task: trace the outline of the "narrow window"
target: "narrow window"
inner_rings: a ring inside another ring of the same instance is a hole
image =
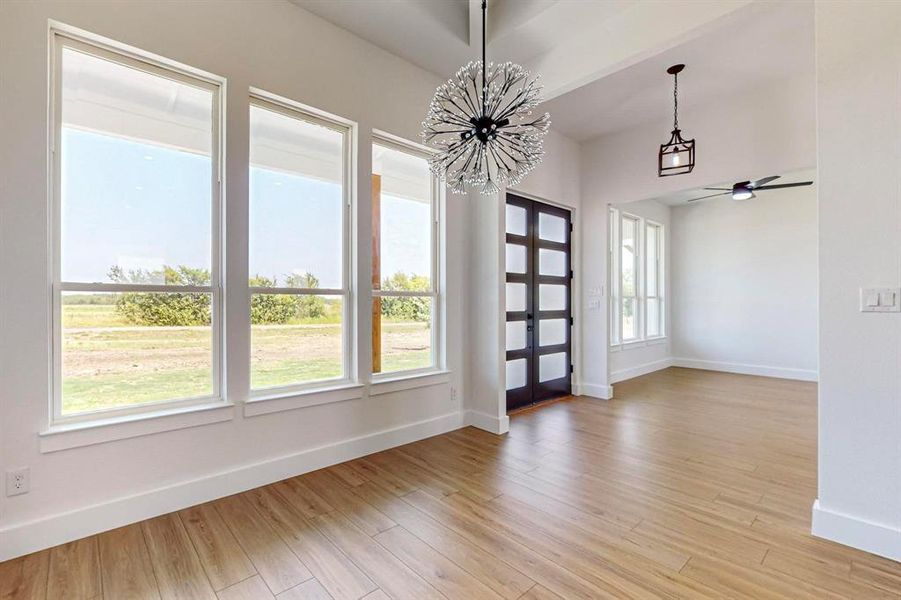
[[[54,343],[53,421],[62,421],[159,408],[161,404],[207,402],[219,398],[220,280],[219,245],[219,84],[181,70],[117,53],[56,33],[54,37],[53,102],[53,275]]]
[[[646,225],[645,246],[646,250],[645,257],[645,310],[646,338],[658,337],[663,335],[663,292],[662,288],[663,274],[662,254],[663,230],[662,226],[648,221]]]
[[[249,265],[251,297],[251,390],[268,394],[272,389],[319,385],[325,382],[349,379],[349,303],[348,249],[348,127],[290,106],[254,97],[250,109],[250,208]]]
[[[437,257],[437,184],[429,169],[426,155],[395,143],[379,140],[373,146],[372,217],[373,250],[372,267],[373,299],[372,322],[372,373],[383,373],[431,369],[439,364]]]
[[[640,222],[638,218],[623,214],[621,221],[620,263],[621,317],[622,342],[631,341],[640,338],[639,315],[639,257],[640,249],[639,242]]]

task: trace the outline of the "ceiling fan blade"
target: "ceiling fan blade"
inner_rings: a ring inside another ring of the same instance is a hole
[[[805,182],[801,182],[783,184],[767,185],[754,188],[756,190],[761,190],[776,189],[796,187],[812,185],[814,181],[809,181]]]
[[[726,191],[730,191],[733,189],[732,188],[712,187],[706,187],[701,189],[706,190],[711,190]]]
[[[759,179],[755,181],[750,182],[747,187],[750,189],[757,189],[761,186],[765,185],[770,182],[781,177],[778,175],[773,175],[775,176],[770,176]]]
[[[731,194],[731,190],[730,190],[726,192],[709,195],[688,200],[687,202],[693,202],[705,199],[714,197],[727,195]]]

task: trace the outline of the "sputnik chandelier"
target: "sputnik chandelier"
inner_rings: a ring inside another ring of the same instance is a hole
[[[541,162],[543,154],[542,140],[550,125],[549,113],[534,117],[532,111],[540,102],[541,86],[522,66],[510,62],[486,64],[486,1],[482,0],[482,60],[469,63],[436,90],[423,125],[422,136],[426,144],[438,150],[430,161],[431,172],[445,181],[454,193],[465,193],[467,186],[480,187],[483,194],[496,194],[502,186],[514,186]]]

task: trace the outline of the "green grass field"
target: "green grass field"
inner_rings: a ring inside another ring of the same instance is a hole
[[[63,305],[63,414],[212,394],[212,342],[210,327],[144,327],[131,325],[118,314],[114,305],[81,303]],[[343,373],[341,325],[331,318],[281,325],[253,325],[252,330],[251,357],[251,386],[258,389],[339,377]],[[430,360],[430,332],[427,322],[395,323],[385,322],[382,329],[383,372],[428,366]]]

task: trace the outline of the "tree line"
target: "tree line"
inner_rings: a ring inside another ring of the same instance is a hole
[[[181,293],[124,292],[116,295],[116,311],[131,324],[145,326],[208,326],[211,322],[210,295],[205,293]],[[330,317],[340,318],[341,308],[340,302],[330,302],[321,296],[305,294],[252,294],[251,299],[251,324],[287,324],[305,320],[320,320]],[[158,270],[139,269],[126,271],[116,265],[107,274],[113,283],[205,286],[211,284],[210,270],[180,265],[176,267],[164,266]],[[430,299],[414,297],[383,297],[381,302],[383,319],[428,322],[431,318]],[[319,279],[310,273],[286,275],[283,285],[277,279],[258,275],[250,278],[250,287],[281,287],[317,289],[320,285]],[[427,292],[430,287],[428,277],[399,272],[383,280],[382,290]]]

